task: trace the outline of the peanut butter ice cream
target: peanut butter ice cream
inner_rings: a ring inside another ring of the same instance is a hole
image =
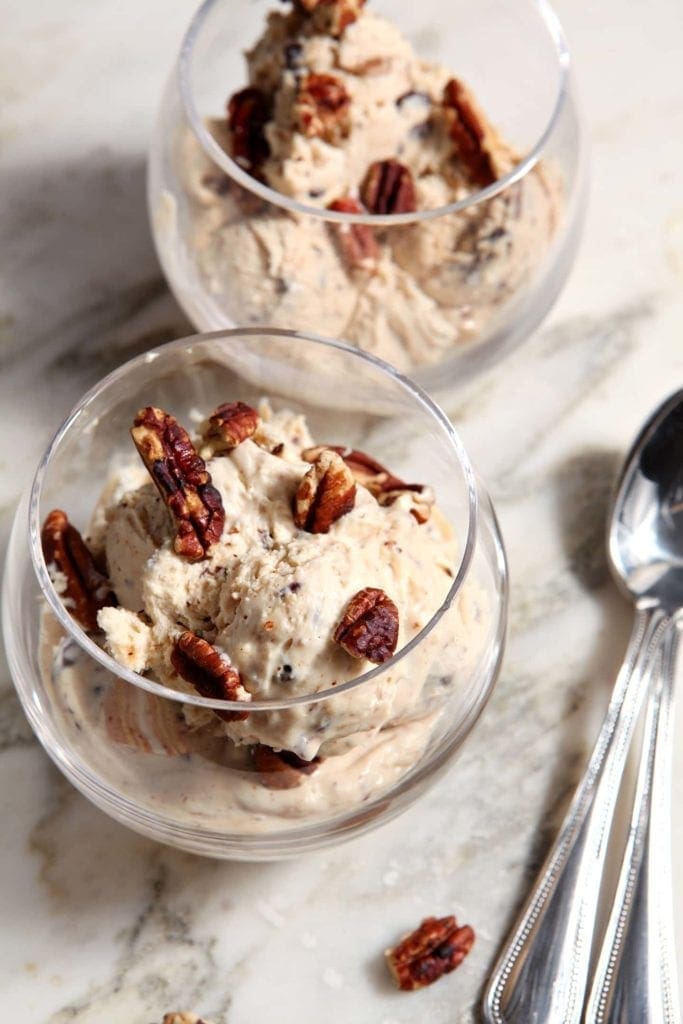
[[[560,183],[550,167],[538,164],[522,180],[488,201],[403,226],[378,227],[329,221],[267,203],[217,170],[192,135],[181,143],[180,165],[191,204],[192,251],[205,286],[216,303],[239,322],[311,329],[350,341],[403,369],[440,361],[457,347],[482,338],[505,304],[527,285],[556,232],[562,204]],[[421,59],[392,23],[376,15],[359,0],[299,0],[287,9],[270,12],[264,34],[247,54],[248,85],[230,98],[226,117],[207,123],[214,138],[244,171],[278,192],[305,205],[351,214],[394,214],[436,210],[465,199],[504,176],[520,161],[517,152],[500,137],[465,84],[444,67]]]

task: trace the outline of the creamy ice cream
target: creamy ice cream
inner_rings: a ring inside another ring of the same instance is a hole
[[[327,532],[315,533],[297,526],[292,509],[298,486],[311,467],[301,456],[314,445],[303,420],[284,410],[265,420],[264,426],[229,453],[209,458],[206,464],[226,510],[222,535],[203,559],[194,562],[177,554],[169,540],[168,513],[155,485],[148,479],[131,492],[115,484],[102,515],[104,556],[118,605],[98,612],[106,647],[119,662],[175,687],[184,684],[172,662],[172,639],[185,630],[201,636],[226,656],[240,677],[246,700],[282,699],[329,690],[373,666],[350,655],[334,638],[335,628],[352,596],[367,587],[380,588],[398,608],[398,649],[406,645],[427,623],[448,592],[456,563],[456,546],[451,529],[435,507],[426,523],[418,523],[411,511],[413,497],[407,492],[385,507],[364,486],[357,486],[353,509],[335,521]],[[421,684],[403,677],[400,665],[377,682],[315,704],[249,715],[241,721],[222,721],[208,710],[185,711],[198,724],[220,731],[238,743],[260,743],[289,750],[309,761],[359,734],[376,731],[418,700]]]
[[[448,593],[458,564],[458,543],[428,488],[403,482],[361,452],[315,445],[301,415],[232,403],[220,407],[202,426],[194,444],[171,416],[152,408],[140,412],[133,435],[146,466],[131,464],[113,472],[93,516],[86,546],[111,587],[99,588],[98,639],[120,664],[180,692],[235,700],[240,710],[220,711],[162,699],[112,676],[71,643],[48,615],[44,627],[43,673],[55,689],[70,725],[92,739],[93,756],[116,772],[119,789],[133,793],[143,784],[156,806],[182,803],[189,821],[199,818],[239,829],[250,814],[258,831],[284,818],[320,816],[351,807],[387,787],[417,762],[455,688],[465,687],[491,625],[484,591],[471,579],[441,622],[405,658],[390,659],[424,629]],[[78,555],[75,575],[66,555],[75,551],[73,538],[64,546],[64,524],[43,541],[53,580],[77,618],[85,554]],[[278,709],[250,708],[254,701],[312,696],[324,691],[326,698]],[[379,664],[384,667],[377,677],[345,691],[335,689]]]
[[[346,339],[402,368],[437,362],[457,346],[481,338],[502,307],[527,284],[555,234],[561,210],[561,187],[550,167],[541,164],[499,196],[460,211],[403,226],[379,228],[333,224],[309,215],[292,213],[264,201],[218,172],[192,135],[182,141],[179,161],[191,206],[192,251],[203,280],[215,301],[237,321],[312,329]],[[249,85],[230,99],[228,118],[208,122],[214,139],[242,168],[282,194],[307,205],[347,212],[388,214],[436,209],[463,199],[509,172],[519,157],[499,136],[466,88],[448,69],[420,59],[395,26],[360,4],[339,0],[323,4],[308,1],[269,14],[265,32],[247,55]],[[341,30],[333,12],[342,10],[349,19]]]

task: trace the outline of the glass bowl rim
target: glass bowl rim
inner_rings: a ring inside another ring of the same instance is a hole
[[[211,342],[232,337],[279,337],[329,348],[340,351],[369,364],[400,385],[420,407],[434,419],[445,433],[463,474],[467,493],[467,528],[458,568],[442,602],[419,632],[387,661],[333,688],[283,699],[253,700],[248,703],[249,712],[277,710],[318,703],[354,689],[379,677],[423,643],[454,602],[469,572],[476,545],[479,527],[479,504],[476,476],[465,447],[448,417],[420,386],[381,359],[338,340],[307,332],[265,327],[227,329],[191,335],[151,349],[123,363],[91,387],[62,421],[46,448],[37,468],[29,493],[28,522],[29,546],[32,564],[42,593],[67,635],[109,672],[148,692],[177,702],[215,709],[245,711],[245,703],[206,697],[173,689],[124,667],[95,642],[70,615],[50,579],[41,544],[42,523],[39,515],[43,484],[53,455],[78,418],[104,390],[119,382],[139,366],[151,363],[168,353],[198,346],[208,346]]]
[[[470,194],[465,198],[443,206],[421,211],[383,215],[346,213],[312,206],[291,198],[259,182],[240,167],[218,144],[206,127],[196,106],[191,85],[191,67],[195,44],[205,21],[213,9],[226,0],[204,0],[192,18],[182,41],[176,67],[174,71],[183,107],[192,132],[200,146],[212,161],[239,185],[269,203],[298,215],[308,215],[328,222],[362,224],[374,226],[392,226],[418,223],[459,212],[491,199],[525,177],[539,162],[556,127],[568,98],[571,61],[567,40],[559,18],[548,0],[527,0],[536,10],[554,46],[559,70],[559,82],[550,117],[535,143],[524,158],[505,175],[486,187]]]

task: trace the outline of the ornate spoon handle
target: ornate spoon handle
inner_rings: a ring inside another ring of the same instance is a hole
[[[659,658],[661,665],[651,682],[645,731],[632,817],[613,910],[608,923],[586,1012],[585,1024],[618,1024],[623,1021],[636,1021],[640,1024],[681,1024],[676,974],[671,878],[671,768],[674,666],[679,634],[676,623],[670,619],[660,642]]]
[[[583,1010],[594,926],[610,827],[630,742],[644,695],[643,678],[668,619],[659,608],[638,609],[625,659],[616,681],[613,695],[587,768],[557,838],[528,901],[499,960],[484,997],[484,1014],[487,1024],[578,1024]]]

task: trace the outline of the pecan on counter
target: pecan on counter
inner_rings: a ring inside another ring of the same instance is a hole
[[[348,603],[342,618],[333,635],[334,639],[352,657],[360,659],[364,658],[376,664],[381,664],[390,658],[396,649],[399,627],[399,615],[397,607],[382,589],[374,588],[364,588],[355,594]]]
[[[327,449],[320,452],[309,471],[303,477],[296,492],[293,511],[295,524],[310,533],[327,533],[335,522],[353,509],[355,503],[356,485],[352,474],[341,458],[331,450]]]
[[[379,247],[373,230],[369,225],[361,224],[353,224],[335,223],[329,225],[344,260],[352,269],[375,262],[379,255]],[[342,197],[331,202],[327,208],[333,211],[358,214],[367,212],[354,197]]]
[[[458,926],[455,916],[451,915],[440,919],[433,917],[423,920],[419,927],[409,934],[395,947],[386,951],[385,955],[389,969],[400,990],[409,991],[428,986],[445,974],[449,973],[459,966],[469,952],[475,940],[475,933],[469,925]]]
[[[261,421],[258,412],[250,406],[240,401],[236,401],[219,405],[203,426],[202,431],[203,443],[202,454],[204,458],[210,457],[230,451],[237,447],[245,440],[252,437],[258,429]]]
[[[244,688],[239,673],[225,656],[211,644],[190,631],[185,631],[175,640],[171,655],[171,662],[178,675],[191,684],[201,696],[234,701],[252,699]],[[248,711],[226,711],[214,708],[213,712],[226,721],[239,721],[248,718]]]
[[[319,30],[335,37],[341,36],[347,26],[357,20],[365,3],[365,0],[295,0],[296,5],[305,13],[313,16],[316,26]]]
[[[78,530],[70,523],[66,514],[62,510],[56,509],[50,512],[46,518],[41,531],[41,544],[48,571],[58,592],[70,613],[86,631],[97,630],[97,613],[101,608],[118,604],[110,582],[97,568],[92,555]]]
[[[417,198],[412,174],[408,167],[393,158],[373,163],[369,168],[361,186],[361,197],[368,210],[374,214],[384,215],[414,212],[417,208]]]
[[[304,77],[300,83],[293,110],[295,126],[305,137],[318,137],[329,143],[335,144],[348,135],[351,125],[350,112],[351,100],[342,81],[333,75],[320,73],[310,73]]]
[[[161,495],[176,521],[175,552],[193,561],[202,560],[221,536],[225,520],[225,515],[220,494],[213,485],[203,460],[196,451],[187,433],[172,416],[158,408],[148,407],[138,412],[131,434],[138,451]]]
[[[188,1012],[172,1012],[164,1014],[162,1024],[210,1024],[210,1022],[200,1017],[194,1013]]]
[[[498,180],[492,157],[485,145],[485,128],[482,117],[466,87],[457,78],[452,78],[444,87],[443,104],[446,114],[449,134],[455,145],[456,154],[472,181],[483,188]]]
[[[271,103],[265,93],[254,87],[247,87],[234,94],[228,101],[227,110],[227,118],[231,144],[231,154],[236,163],[250,174],[257,174],[261,166],[270,154],[270,147],[265,135],[264,128],[271,115]]]
[[[291,751],[283,750],[277,751],[270,747],[262,744],[257,744],[251,750],[253,765],[261,777],[260,781],[263,786],[270,789],[290,789],[300,785],[304,777],[315,771],[321,759],[317,757],[311,761],[306,761]]]

